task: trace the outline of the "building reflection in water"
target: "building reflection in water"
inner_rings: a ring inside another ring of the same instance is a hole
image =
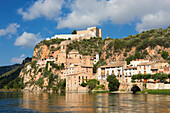
[[[152,95],[134,94],[136,95],[130,94],[123,94],[103,93],[98,93],[94,94],[86,93],[67,93],[59,95],[60,94],[52,93],[54,94],[43,93],[39,94],[35,93],[23,93],[23,98],[21,98],[20,103],[20,107],[28,109],[31,109],[35,111],[42,112],[93,112],[99,113],[108,112],[124,112],[128,113],[135,112],[166,112],[170,112],[170,96],[168,95]]]

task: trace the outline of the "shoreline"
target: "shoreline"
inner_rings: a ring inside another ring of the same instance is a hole
[[[170,95],[170,89],[145,89],[145,90],[137,92],[137,94],[157,94],[166,95]]]
[[[135,93],[138,94],[157,94],[166,95],[170,95],[170,89],[145,89],[145,90],[137,92]],[[105,90],[107,91],[98,91],[84,92],[83,93],[105,93],[120,94],[132,94],[132,92],[122,91],[111,91]],[[21,93],[25,93],[20,89],[0,89],[0,93],[15,93],[13,92]],[[65,93],[81,93],[83,92],[62,92]],[[51,93],[49,92],[35,92],[38,93]],[[28,92],[31,93],[36,93],[34,92]],[[58,93],[56,92],[50,92],[53,93]]]

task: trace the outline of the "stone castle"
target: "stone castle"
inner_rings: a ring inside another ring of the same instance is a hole
[[[102,37],[102,29],[98,29],[97,27],[88,27],[90,28],[86,28],[88,29],[86,30],[77,31],[77,34],[64,34],[56,35],[52,37],[51,38],[52,39],[58,39],[56,38],[61,39],[68,39],[75,40],[90,39],[92,37]],[[50,40],[50,38],[47,38],[46,40]]]

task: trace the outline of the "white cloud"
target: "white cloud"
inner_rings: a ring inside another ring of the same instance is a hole
[[[17,28],[21,27],[20,26],[20,25],[16,23],[11,23],[13,24],[9,24],[5,29],[0,29],[0,36],[10,35],[8,36],[12,37],[10,36],[17,33]]]
[[[11,60],[12,63],[17,63],[21,64],[24,59],[25,55],[23,54],[19,57],[13,57]]]
[[[149,14],[150,15],[156,15],[160,12],[166,12],[167,16],[169,16],[170,14],[170,0],[75,0],[70,6],[71,12],[65,18],[61,17],[58,23],[57,29],[68,28],[84,28],[86,27],[99,25],[103,23],[104,22],[110,21],[114,24],[126,24],[131,22],[142,21],[142,23],[138,23],[136,28],[139,32],[143,29],[147,29],[151,27],[155,27],[155,24],[160,24],[156,26],[158,26],[162,27],[166,24],[169,24],[169,20],[168,22],[163,22],[168,20],[164,17],[161,17],[163,18],[159,20],[159,23],[148,23],[148,26],[144,25],[142,25],[146,22],[144,18],[147,18]],[[157,22],[155,18],[151,19],[155,22]],[[140,26],[146,26],[144,27],[138,27]]]
[[[38,43],[42,40],[43,40],[40,35],[41,34],[36,34],[24,32],[22,35],[17,38],[14,44],[14,45],[19,46],[28,47],[32,48]]]
[[[56,19],[61,12],[62,6],[64,2],[64,0],[39,0],[35,2],[33,3],[35,4],[31,5],[28,9],[25,10],[27,11],[23,11],[23,8],[18,9],[18,13],[22,15],[24,20],[32,20],[40,17],[43,16],[49,19],[53,19],[54,18]]]
[[[146,16],[142,17],[141,21],[143,22],[137,24],[136,29],[136,30],[140,32],[151,29],[156,28],[161,28],[162,26],[166,26],[170,25],[170,12],[167,12],[161,11],[155,14],[151,14],[145,15]]]

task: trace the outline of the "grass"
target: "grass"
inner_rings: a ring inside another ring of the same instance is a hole
[[[157,94],[170,95],[170,89],[147,89],[149,90],[146,89],[144,90],[136,93],[146,93],[147,92],[149,94]]]

